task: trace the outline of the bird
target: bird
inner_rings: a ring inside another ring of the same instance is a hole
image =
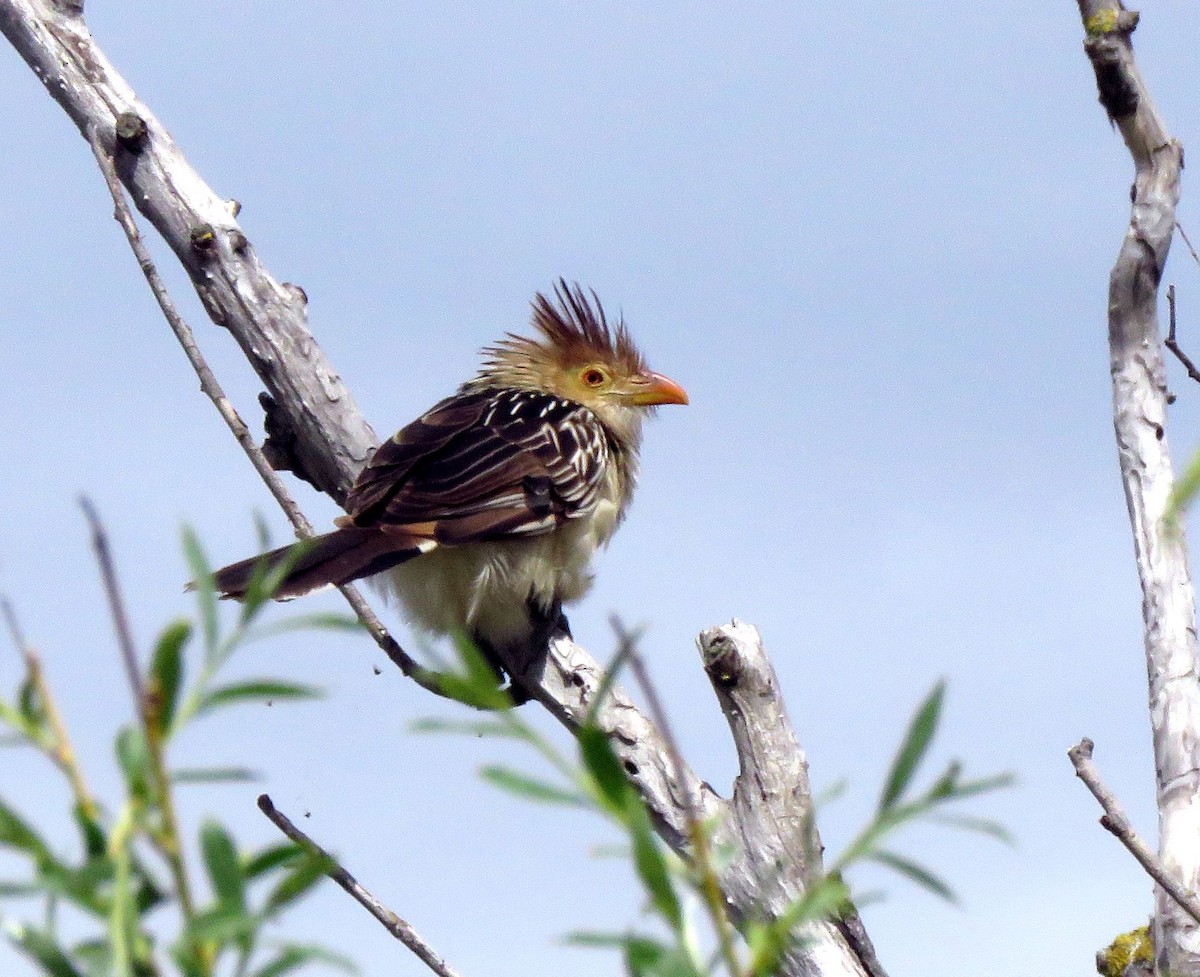
[[[561,608],[582,598],[592,584],[592,555],[610,541],[627,512],[637,479],[643,420],[661,405],[688,403],[688,395],[677,382],[648,368],[621,317],[610,323],[597,296],[559,278],[550,297],[539,291],[531,303],[533,337],[510,333],[484,350],[479,373],[377,448],[349,492],[334,531],[220,568],[214,575],[215,588],[224,598],[243,598],[255,578],[288,563],[273,597],[283,600],[366,577],[389,598],[397,598],[408,620],[430,635],[466,635],[482,651],[503,682],[506,668],[511,682],[556,627],[569,632]]]

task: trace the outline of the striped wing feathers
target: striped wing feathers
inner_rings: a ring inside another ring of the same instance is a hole
[[[356,526],[376,526],[395,534],[417,536],[453,545],[508,536],[539,534],[587,513],[594,506],[611,450],[600,422],[583,406],[538,392],[505,389],[461,394],[443,401],[380,447],[349,495],[346,505]]]

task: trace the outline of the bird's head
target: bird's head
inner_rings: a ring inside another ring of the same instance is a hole
[[[688,404],[687,394],[674,380],[649,370],[642,355],[634,345],[622,320],[611,327],[594,292],[590,299],[577,284],[573,288],[560,279],[552,300],[539,292],[534,299],[532,323],[540,335],[536,339],[512,334],[484,351],[486,360],[473,385],[502,386],[542,391],[589,407],[618,439],[636,441],[642,416],[662,404]]]

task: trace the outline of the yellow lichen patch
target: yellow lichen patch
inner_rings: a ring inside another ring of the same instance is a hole
[[[1119,9],[1110,8],[1099,12],[1086,19],[1085,28],[1088,34],[1094,36],[1103,35],[1111,32],[1116,29],[1119,17]]]
[[[1134,962],[1151,963],[1153,958],[1153,948],[1147,925],[1116,937],[1108,947],[1097,954],[1097,971],[1105,977],[1121,977],[1127,966]]]

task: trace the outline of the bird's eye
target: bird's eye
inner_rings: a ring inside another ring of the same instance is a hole
[[[589,386],[593,387],[597,387],[603,384],[607,378],[603,371],[595,367],[589,367],[582,372],[582,381]]]

